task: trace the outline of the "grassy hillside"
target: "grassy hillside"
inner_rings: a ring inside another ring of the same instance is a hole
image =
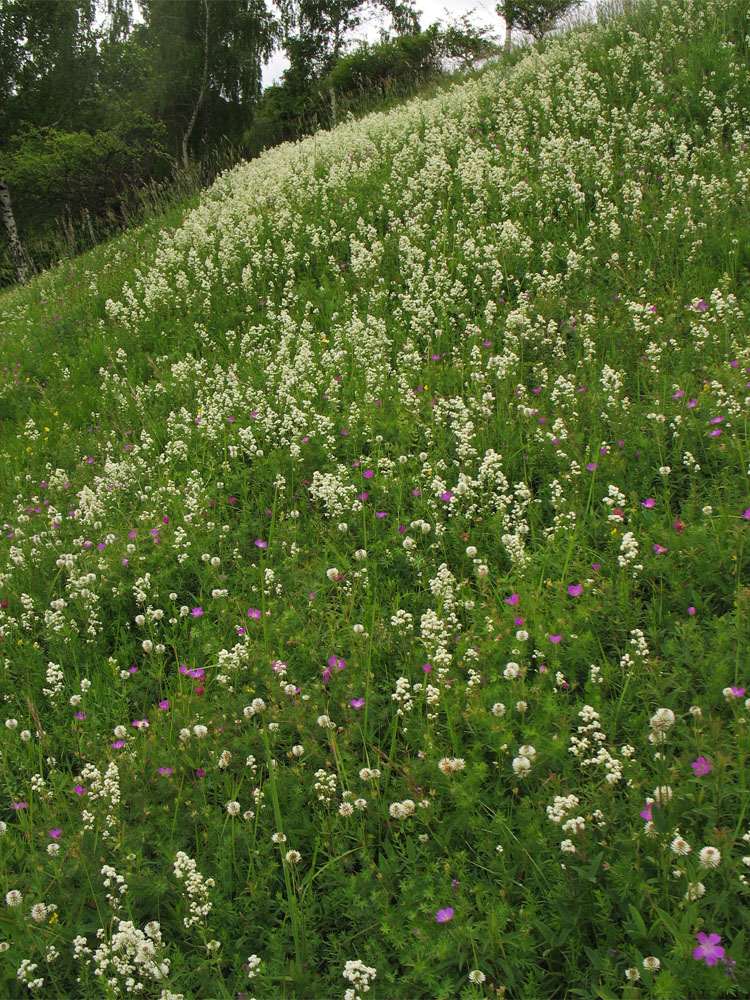
[[[3,704],[0,847],[0,995],[297,998],[712,998],[748,996],[748,638],[750,497],[747,411],[750,385],[750,105],[748,0],[672,0],[640,4],[448,92],[276,149],[222,176],[195,206],[0,297],[0,628]]]

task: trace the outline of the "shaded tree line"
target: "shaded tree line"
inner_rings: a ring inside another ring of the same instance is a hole
[[[132,0],[0,0],[0,285],[23,280],[67,253],[92,245],[136,219],[145,205],[156,206],[160,198],[197,190],[228,164],[320,127],[330,127],[367,94],[404,96],[441,70],[447,56],[467,67],[499,50],[497,40],[465,17],[440,30],[436,24],[421,31],[414,0],[277,0],[274,8],[264,0],[139,0],[137,8]],[[507,0],[497,8],[511,26],[534,35],[544,3]],[[281,48],[290,63],[280,83],[261,91],[262,67]],[[384,24],[379,44],[361,44],[351,51],[351,38],[367,19],[379,14]],[[548,13],[543,30],[579,0],[545,0]]]

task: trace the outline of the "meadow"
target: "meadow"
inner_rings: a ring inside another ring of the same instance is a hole
[[[748,0],[644,0],[494,66],[457,87],[271,150],[223,175],[198,200],[0,296],[0,694],[0,995],[15,998],[327,998],[387,1000],[748,997],[750,602],[748,403],[750,396],[750,25]]]

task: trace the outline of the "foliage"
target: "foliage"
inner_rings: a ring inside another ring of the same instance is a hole
[[[580,6],[583,0],[500,0],[496,8],[498,13],[506,21],[506,31],[517,29],[527,33],[538,39],[554,27],[557,22],[566,15]]]

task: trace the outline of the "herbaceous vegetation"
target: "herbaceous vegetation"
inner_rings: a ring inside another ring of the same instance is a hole
[[[669,0],[637,5],[537,47],[453,90],[283,146],[225,174],[184,214],[113,242],[0,298],[2,793],[0,829],[0,992],[6,996],[297,997],[718,998],[747,995],[748,789],[748,484],[750,103],[747,0]]]

